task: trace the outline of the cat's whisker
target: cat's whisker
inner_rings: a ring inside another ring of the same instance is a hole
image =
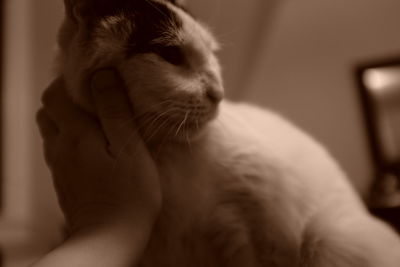
[[[138,115],[135,116],[135,115],[130,118],[126,119],[126,120],[121,122],[120,125],[118,125],[119,128],[123,128],[129,124],[143,118],[144,117],[150,114],[151,112],[152,111],[161,106],[168,103],[173,103],[174,101],[167,99],[167,100],[157,103],[151,106],[146,110]]]
[[[150,130],[148,126],[150,121],[152,121],[154,118],[154,116],[149,116],[149,117],[145,119],[143,123],[141,123],[137,129],[137,130],[142,138],[142,140],[146,143],[148,142],[148,138],[146,138],[147,134]]]
[[[159,116],[160,114],[156,114],[153,112],[147,112],[146,114],[142,114],[144,115],[140,117],[142,118],[137,118],[137,122],[138,121],[140,120],[140,124],[142,129],[145,127],[149,128],[150,126],[153,122],[151,123],[149,122],[155,119],[155,117]],[[167,113],[169,113],[173,111],[177,111],[179,109],[173,108],[169,108],[168,110],[163,112],[163,114],[160,115],[162,116],[163,116]],[[146,117],[147,115],[147,119]]]
[[[148,118],[147,118],[139,124],[141,125],[140,129],[141,135],[146,143],[158,133],[155,132],[160,132],[164,126],[169,120],[170,122],[169,114],[177,111],[178,109],[174,108],[170,108],[161,114],[156,115],[153,113],[148,114]],[[162,118],[167,118],[164,122],[162,128],[157,122]],[[158,128],[155,127],[158,125]]]
[[[137,118],[133,117],[126,120],[126,121],[121,123],[119,126],[120,130],[121,129],[124,127],[128,126],[129,123],[135,123],[136,119]],[[140,126],[136,126],[136,131],[140,133],[143,128],[143,125],[138,125]],[[149,118],[146,119],[146,121],[150,121],[152,118],[150,115]]]
[[[154,122],[155,122],[160,118],[156,118],[152,117],[151,120],[148,120],[149,123],[148,123],[144,125],[143,126],[142,136],[145,142],[148,143],[151,139],[154,133]]]
[[[163,128],[167,128],[168,124],[172,123],[170,122],[170,118],[169,117],[165,117],[167,118],[164,118],[164,120],[154,132],[154,134],[156,134],[162,130]]]
[[[159,143],[158,146],[160,147],[162,144],[163,143],[165,144],[168,139],[169,136],[168,132],[173,131],[173,128],[169,127],[168,126],[169,122],[170,124],[168,117],[160,126],[155,132],[154,134],[157,134],[162,131],[168,130],[168,131],[166,134],[164,131],[164,138],[162,139],[162,143]]]
[[[238,31],[237,28],[236,30],[232,30],[231,32],[226,33],[223,35],[220,34],[218,37],[220,49],[230,48],[234,46],[235,44],[234,42],[227,40],[230,38],[225,38],[225,36],[229,36],[229,34],[233,34]],[[218,52],[218,51],[219,50],[215,51]]]
[[[139,127],[138,125],[138,130],[141,132],[145,127],[146,126],[147,126],[150,121],[153,120],[154,116],[154,114],[150,113],[146,113],[148,114],[144,114],[147,116],[142,116],[139,121],[136,118],[136,122],[137,120]]]
[[[151,121],[148,127],[149,127],[149,128],[153,126],[154,124],[155,123],[156,123],[158,119],[171,112],[171,109],[170,109],[168,110],[167,110],[161,113],[156,116],[155,117],[152,122]]]
[[[188,85],[184,83],[181,83],[175,86],[175,87],[177,91],[182,91],[188,88]]]
[[[188,117],[188,113],[190,113],[190,111],[187,111],[184,118],[178,127],[176,132],[175,136],[178,136],[179,132],[184,124],[185,124]]]
[[[160,114],[152,120],[153,121],[146,126],[147,127],[146,131],[143,135],[146,139],[146,141],[150,141],[162,128],[169,120],[168,116],[167,115],[170,113],[175,111],[176,110],[172,108]],[[166,116],[166,120],[165,120],[163,124],[158,124],[158,127],[157,125],[157,121],[158,121],[164,117]],[[151,131],[153,132],[149,135],[146,135]],[[153,127],[155,124],[157,127],[158,128]],[[163,126],[160,126],[161,125]]]
[[[186,134],[185,135],[187,144],[189,148],[190,153],[193,157],[193,150],[191,144],[189,133],[189,131],[187,127],[187,125],[185,128],[186,132],[185,130]],[[190,110],[189,113],[190,115]]]
[[[164,127],[168,124],[169,120],[169,119],[167,116],[164,121],[159,124],[157,128],[153,128],[153,131],[151,135],[147,137],[147,141],[149,141],[160,132],[163,128]],[[165,112],[156,118],[158,119],[156,120],[160,120],[162,117],[167,115],[169,113]]]
[[[160,107],[163,108],[162,106],[166,104],[172,103],[175,101],[168,99],[161,102],[156,103],[145,110],[141,112],[141,113],[134,117],[137,119],[138,119],[142,116],[147,115],[145,114],[151,113],[155,111]]]
[[[156,158],[158,158],[158,157],[164,148],[168,143],[168,139],[169,141],[172,136],[173,136],[174,130],[175,127],[168,127],[166,132],[165,132],[164,136],[161,141],[158,145],[157,149],[157,153],[154,155],[152,155]]]

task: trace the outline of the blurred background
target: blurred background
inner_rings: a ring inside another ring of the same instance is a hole
[[[400,56],[399,12],[400,0],[335,0],[188,0],[189,7],[197,17],[208,23],[221,42],[223,49],[220,54],[229,98],[240,101],[247,101],[273,109],[281,113],[309,132],[328,148],[347,173],[358,192],[367,200],[376,175],[374,158],[371,152],[370,136],[365,126],[365,114],[359,92],[360,87],[356,80],[355,67],[361,63]],[[63,16],[62,0],[2,0],[3,11],[2,106],[2,204],[0,216],[0,247],[3,257],[3,266],[8,267],[24,266],[57,244],[60,238],[62,218],[42,156],[41,143],[34,117],[40,103],[41,92],[54,77],[53,64],[56,47],[56,33]]]

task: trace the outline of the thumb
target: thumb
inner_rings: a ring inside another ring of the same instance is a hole
[[[131,110],[127,95],[125,91],[123,82],[119,76],[114,70],[106,69],[94,73],[91,83],[93,97],[97,112],[101,125],[110,145],[111,152],[115,152],[120,153],[122,150],[127,149],[134,143],[138,143],[138,136],[136,128],[134,124],[134,116]]]

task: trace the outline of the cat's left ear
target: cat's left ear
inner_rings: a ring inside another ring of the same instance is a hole
[[[181,6],[185,6],[186,2],[186,0],[167,0],[170,2],[174,4],[175,5]]]
[[[73,16],[73,10],[75,5],[77,1],[75,0],[64,0],[64,4],[66,16],[70,18],[74,17]]]
[[[65,13],[66,13],[67,18],[74,20],[78,20],[79,19],[78,16],[80,12],[81,7],[87,2],[89,2],[86,0],[64,0]]]
[[[102,1],[102,2],[94,0],[64,0],[66,15],[69,19],[80,22],[85,20],[90,19],[90,17],[94,15],[97,10],[96,8],[99,7],[105,6],[106,2]]]

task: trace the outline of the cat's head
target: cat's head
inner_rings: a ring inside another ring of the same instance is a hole
[[[190,15],[179,1],[169,0],[64,0],[66,8],[66,18],[60,31],[59,38],[61,71],[66,81],[68,89],[75,101],[89,111],[93,111],[89,82],[93,70],[112,66],[118,70],[126,85],[138,126],[144,138],[155,140],[165,139],[179,141],[193,138],[211,120],[216,116],[218,105],[223,97],[223,87],[219,64],[215,54],[218,44],[210,32]]]

